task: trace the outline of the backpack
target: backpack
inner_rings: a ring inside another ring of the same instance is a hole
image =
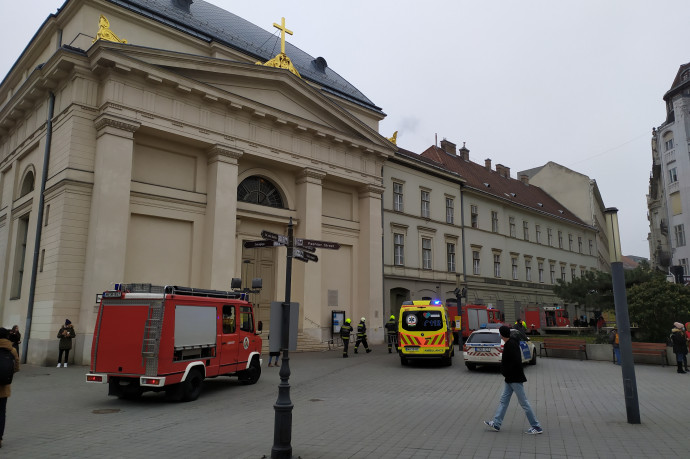
[[[8,385],[12,383],[14,373],[15,363],[15,359],[13,355],[10,350],[2,348],[0,351],[0,385]]]
[[[615,338],[616,334],[612,331],[611,331],[608,336],[608,340],[609,344],[615,344]]]

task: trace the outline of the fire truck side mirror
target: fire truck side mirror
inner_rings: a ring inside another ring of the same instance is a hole
[[[242,283],[241,278],[232,278],[231,281],[231,289],[234,290],[241,289],[241,285]]]
[[[262,287],[262,278],[256,278],[252,280],[252,290],[260,290]]]

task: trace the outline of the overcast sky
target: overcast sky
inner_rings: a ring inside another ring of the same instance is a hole
[[[380,133],[388,137],[398,130],[398,146],[419,153],[444,138],[470,149],[470,159],[481,164],[487,157],[510,168],[514,179],[517,172],[554,161],[597,180],[606,207],[618,207],[623,254],[649,257],[646,196],[651,168],[651,130],[666,119],[662,96],[668,91],[680,65],[690,61],[687,20],[690,16],[690,3],[686,0],[538,0],[509,1],[431,0],[350,0],[332,3],[321,0],[263,0],[259,2],[232,0],[207,0],[276,34],[272,24],[285,16],[287,27],[295,33],[287,40],[313,56],[326,58],[329,67],[351,82],[388,115],[380,126]],[[4,77],[45,18],[63,4],[63,0],[3,1],[0,19],[0,42],[4,43],[0,61],[0,79]]]

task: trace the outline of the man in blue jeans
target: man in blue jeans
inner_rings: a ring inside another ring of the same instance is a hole
[[[526,380],[523,369],[520,346],[519,341],[515,338],[510,336],[510,328],[506,326],[500,326],[499,332],[504,343],[504,347],[501,364],[501,371],[505,379],[505,384],[503,392],[500,399],[499,405],[492,420],[483,422],[488,426],[490,430],[499,431],[504,417],[508,408],[513,391],[517,396],[518,400],[526,415],[531,427],[524,433],[529,434],[542,434],[543,430],[538,421],[526,397],[523,385]]]

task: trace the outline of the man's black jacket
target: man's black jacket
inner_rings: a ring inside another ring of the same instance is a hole
[[[505,383],[522,383],[527,381],[523,369],[521,356],[522,352],[520,348],[519,341],[515,338],[511,336],[505,343],[502,358],[501,367],[501,371],[505,379]]]

